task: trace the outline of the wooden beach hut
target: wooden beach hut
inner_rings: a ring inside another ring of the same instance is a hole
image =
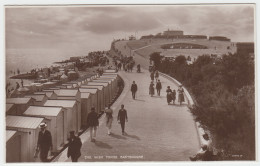
[[[87,85],[90,86],[103,86],[104,88],[104,93],[106,102],[108,98],[108,103],[112,101],[110,89],[109,91],[109,84],[108,83],[96,82],[88,82]]]
[[[67,118],[66,117],[67,124],[63,127],[65,127],[66,138],[68,138],[69,132],[69,131],[73,131],[78,132],[77,125],[77,104],[76,100],[47,100],[44,106],[61,107],[65,108],[65,110],[64,111]]]
[[[16,113],[16,105],[14,104],[6,104],[6,116],[7,114],[10,115],[15,115]]]
[[[39,106],[43,106],[46,101],[47,101],[48,97],[47,98],[46,94],[36,94],[32,95],[28,95],[24,97],[26,97],[29,98],[27,97],[35,99],[34,104],[32,105]]]
[[[23,141],[26,140],[26,133],[21,132],[13,130],[6,130],[6,162],[9,163],[25,162],[27,160],[22,159],[22,155],[26,150],[25,146],[26,147],[28,147],[28,141]],[[24,145],[21,144],[23,143]]]
[[[91,110],[92,98],[92,94],[90,93],[81,93],[81,117],[82,115],[81,122],[82,126],[86,127],[87,125],[87,116],[88,114]]]
[[[64,138],[64,112],[62,107],[52,107],[34,106],[30,106],[24,113],[25,116],[29,116],[40,117],[51,120],[50,121],[50,131],[52,135],[53,147],[53,151],[60,151],[65,141]]]
[[[57,94],[55,92],[51,91],[44,91],[40,92],[36,92],[33,94],[39,94],[40,96],[40,94],[44,95],[45,94],[46,95],[48,99],[57,99]]]
[[[80,93],[78,89],[60,89],[59,95],[58,93],[57,95],[57,99],[70,100],[76,100],[77,102],[77,130],[78,132],[81,128],[81,98]]]
[[[91,107],[95,107],[97,113],[98,112],[99,112],[98,108],[99,108],[98,104],[98,100],[101,98],[98,98],[98,89],[94,88],[93,89],[91,88],[79,88],[80,93],[90,93],[92,94],[91,101]]]
[[[44,92],[54,92],[58,97],[59,91],[60,93],[60,88],[52,88],[50,89],[45,89],[41,91]]]
[[[15,106],[15,110],[13,110],[10,112],[6,112],[8,116],[9,115],[22,115],[30,105],[33,105],[35,101],[35,99],[31,98],[7,98],[6,100],[6,104],[14,104]]]
[[[44,119],[44,118],[29,117],[21,116],[15,116],[10,115],[6,116],[6,126],[7,130],[16,130],[25,133],[25,137],[21,137],[21,149],[23,149],[23,151],[21,154],[21,161],[24,162],[31,162],[35,161],[34,156],[33,158],[34,154],[37,144],[38,136],[40,129],[39,127],[40,123],[45,122],[48,124],[47,128],[49,131],[49,121],[45,120]]]
[[[102,82],[105,81],[109,81],[107,82],[111,83],[112,92],[112,96],[114,96],[116,94],[117,90],[117,82],[115,78],[97,78],[99,79],[95,79]]]
[[[108,102],[109,99],[106,97],[108,97],[106,93],[105,92],[104,86],[98,85],[91,85],[85,84],[87,85],[83,85],[80,87],[84,88],[97,89],[98,101],[98,112],[102,111],[105,107]]]
[[[114,96],[114,91],[113,87],[112,82],[111,80],[106,80],[98,78],[93,80],[92,81],[92,82],[103,83],[108,83],[109,95],[110,102],[111,102]]]

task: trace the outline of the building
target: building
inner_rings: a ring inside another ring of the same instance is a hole
[[[184,35],[183,31],[177,30],[171,30],[167,29],[169,30],[163,32],[163,35],[166,36],[180,36]]]

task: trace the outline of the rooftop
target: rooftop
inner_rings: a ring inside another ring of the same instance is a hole
[[[26,104],[30,102],[30,100],[33,100],[30,98],[7,98],[6,101],[6,103],[11,104]]]
[[[48,116],[57,116],[60,112],[61,110],[62,112],[62,108],[60,107],[50,107],[34,106],[30,106],[24,113],[24,115],[33,115]]]
[[[7,127],[22,128],[32,129],[36,129],[44,119],[42,118],[31,117],[19,116],[13,116],[10,115],[6,116],[6,125]]]
[[[70,108],[74,106],[76,104],[76,100],[47,100],[45,104],[43,105],[46,106],[58,106],[66,108]]]

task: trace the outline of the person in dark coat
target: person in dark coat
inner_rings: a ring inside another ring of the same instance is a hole
[[[93,107],[92,106],[91,111],[88,115],[87,120],[87,125],[89,126],[90,130],[90,134],[91,142],[95,142],[97,127],[99,125],[98,116],[97,112],[95,112],[95,108]]]
[[[48,152],[51,151],[52,151],[53,144],[52,143],[52,137],[50,131],[46,130],[47,124],[45,123],[41,123],[39,127],[41,128],[41,130],[38,135],[37,147],[36,150],[40,152],[40,158],[42,162],[48,162],[47,156],[48,158]]]
[[[172,89],[171,91],[170,86],[168,86],[166,91],[167,95],[166,98],[167,96],[167,102],[169,105],[172,99]]]
[[[124,106],[122,103],[121,108],[118,113],[118,118],[117,116],[118,123],[122,124],[121,125],[122,133],[123,136],[125,133],[125,122],[128,122],[127,112],[124,108]]]
[[[149,93],[151,96],[151,98],[154,94],[154,84],[152,80],[149,87]]]
[[[141,71],[140,64],[138,64],[137,67],[137,72],[140,73]]]
[[[159,78],[156,84],[157,95],[160,96],[160,92],[162,88],[162,86],[160,81]]]
[[[156,83],[158,81],[159,77],[159,73],[156,69],[155,75]]]
[[[173,104],[175,104],[176,96],[176,90],[173,90],[172,93],[172,98]]]
[[[132,98],[135,99],[135,97],[137,90],[137,85],[134,80],[133,83],[131,86]]]
[[[81,139],[77,136],[75,136],[75,132],[74,131],[70,131],[70,138],[67,140],[69,140],[68,147],[67,156],[68,158],[71,157],[72,162],[77,162],[79,157],[81,156],[81,152],[80,151],[82,144]]]

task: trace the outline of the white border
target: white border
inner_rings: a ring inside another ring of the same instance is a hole
[[[259,6],[259,2],[256,0],[214,0],[210,1],[202,0],[176,0],[172,1],[168,0],[140,0],[142,1],[134,0],[126,0],[122,1],[116,0],[98,0],[94,1],[78,0],[1,0],[0,2],[1,6],[0,11],[0,40],[0,60],[2,68],[0,75],[1,80],[0,84],[1,90],[1,108],[0,115],[1,119],[0,128],[0,138],[2,138],[0,145],[0,164],[5,164],[5,131],[5,109],[4,111],[5,103],[5,98],[4,94],[5,88],[5,56],[4,52],[5,48],[4,41],[5,37],[4,20],[4,5],[71,5],[98,4],[199,4],[226,3],[255,3],[256,5],[255,12],[256,10],[255,29],[255,43],[259,37],[259,33],[256,33],[256,28],[258,27],[259,19],[259,11],[258,13]],[[185,166],[194,165],[215,165],[213,166],[222,165],[239,165],[260,165],[259,145],[257,145],[257,162],[244,162],[246,161],[238,162],[196,162],[198,163],[190,162],[130,162],[122,162],[114,163],[110,162],[102,163],[93,162],[83,163],[77,165],[104,165],[108,164],[119,165],[147,165],[145,164],[153,165],[157,165],[161,164],[166,165],[181,165]],[[258,94],[259,93],[258,86],[259,67],[260,66],[256,65],[256,100],[256,109],[257,111],[258,107],[257,103],[259,103]],[[256,64],[259,64],[259,58],[257,58],[257,53],[258,47],[255,47]],[[259,137],[259,124],[257,121],[257,132],[256,141]],[[71,165],[71,163],[51,163],[51,165],[57,164],[60,165]],[[256,121],[260,118],[258,113],[256,112]],[[43,165],[39,164],[31,163],[34,165]],[[28,163],[26,164],[18,164],[21,165],[29,165]],[[256,143],[259,144],[259,141]]]

